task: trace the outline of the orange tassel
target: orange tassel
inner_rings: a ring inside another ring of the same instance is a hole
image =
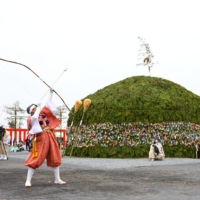
[[[34,158],[38,157],[38,154],[36,142],[36,136],[33,141],[33,142],[32,146],[33,145],[32,149],[33,147],[32,152],[32,158]]]

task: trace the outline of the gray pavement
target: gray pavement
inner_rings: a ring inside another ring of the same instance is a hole
[[[98,200],[103,199],[107,200],[136,199],[160,199],[158,200],[167,199],[200,199],[200,159],[185,159],[167,158],[163,161],[150,161],[147,159],[108,159],[64,157],[60,168],[61,178],[68,183],[65,185],[55,185],[54,182],[53,171],[47,167],[45,162],[35,173],[32,180],[32,188],[25,188],[24,185],[27,173],[27,169],[23,164],[29,152],[23,151],[25,152],[11,153],[9,155],[9,161],[4,161],[0,160],[0,200],[14,200],[27,199],[32,200],[65,199],[82,200],[93,199]]]

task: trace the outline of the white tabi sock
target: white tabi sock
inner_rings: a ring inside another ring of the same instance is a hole
[[[27,177],[25,185],[25,187],[31,187],[32,185],[31,184],[31,180],[33,175],[35,171],[36,170],[30,167],[28,169]]]
[[[55,167],[53,167],[54,171],[55,180],[54,183],[57,184],[66,184],[66,182],[62,181],[60,178],[59,166]]]

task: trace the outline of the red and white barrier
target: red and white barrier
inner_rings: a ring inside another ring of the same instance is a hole
[[[16,140],[17,144],[20,140],[23,142],[24,145],[26,143],[27,131],[27,129],[21,129],[17,128],[16,131]],[[63,148],[66,144],[66,130],[60,129],[56,129],[54,130],[55,132],[57,137],[60,137],[61,135],[62,141]],[[13,143],[15,136],[15,129],[7,128],[5,129],[10,133],[10,137],[11,145],[13,145]]]

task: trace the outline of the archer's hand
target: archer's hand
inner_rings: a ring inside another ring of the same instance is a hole
[[[37,105],[37,107],[41,108],[41,103],[40,101]]]
[[[50,93],[53,93],[54,89],[52,88],[50,88]]]

